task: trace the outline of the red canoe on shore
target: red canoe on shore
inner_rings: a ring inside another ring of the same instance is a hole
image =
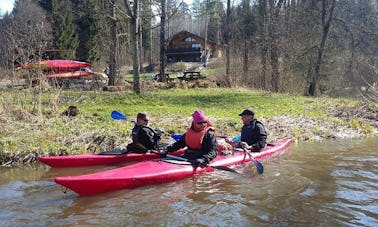
[[[79,167],[97,165],[108,165],[120,163],[125,162],[142,161],[156,159],[160,157],[158,154],[150,153],[141,154],[133,153],[122,153],[122,151],[113,151],[111,152],[103,152],[99,154],[88,154],[78,155],[56,156],[44,156],[39,158],[40,162],[41,162],[52,167],[58,168],[71,167]],[[173,155],[180,155],[184,153],[183,149],[179,150],[171,154]]]
[[[95,72],[89,71],[78,70],[78,71],[70,72],[54,73],[52,74],[48,74],[47,73],[46,78],[53,79],[68,79],[85,78],[91,78],[91,76],[95,74],[93,73]]]
[[[79,70],[81,68],[91,68],[92,66],[90,63],[72,60],[58,59],[54,60],[44,60],[37,62],[31,63],[27,63],[20,65],[20,68],[27,69],[37,69],[48,70],[52,70],[56,72],[71,72]]]
[[[209,166],[201,168],[193,168],[189,163],[185,162],[180,164],[174,163],[162,159],[160,160],[156,160],[146,161],[123,167],[91,174],[76,176],[67,176],[55,178],[55,182],[74,191],[82,196],[94,195],[100,193],[117,190],[137,187],[174,181],[186,178],[196,174],[214,171],[214,168]],[[230,155],[219,155],[209,164],[212,166],[229,166],[251,161],[251,158],[243,152],[237,151]],[[268,146],[258,153],[253,153],[254,159],[259,159],[279,154],[287,150],[291,143],[290,139],[276,141],[274,146]]]

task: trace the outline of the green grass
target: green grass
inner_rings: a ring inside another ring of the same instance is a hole
[[[10,153],[25,152],[36,152],[42,154],[54,154],[59,150],[64,150],[70,153],[86,153],[88,148],[98,136],[104,136],[109,140],[114,140],[115,147],[125,146],[130,140],[129,136],[133,125],[129,122],[111,120],[110,114],[112,110],[118,110],[124,114],[130,119],[135,119],[136,114],[140,111],[145,111],[151,114],[151,127],[163,129],[170,133],[183,133],[190,124],[190,116],[195,109],[202,109],[206,114],[220,133],[237,134],[241,126],[239,114],[244,108],[249,108],[255,111],[257,118],[270,118],[283,115],[293,116],[298,115],[305,115],[320,118],[329,118],[325,110],[328,106],[337,105],[348,105],[357,101],[338,99],[316,98],[278,94],[242,89],[182,89],[158,90],[151,92],[146,92],[139,96],[131,92],[112,93],[106,92],[74,91],[69,90],[44,92],[41,98],[41,106],[37,96],[33,90],[3,91],[0,100],[0,119],[2,127],[0,129],[0,152]],[[78,106],[80,112],[79,116],[71,118],[59,115],[70,105]],[[37,112],[38,107],[41,107],[42,115]]]

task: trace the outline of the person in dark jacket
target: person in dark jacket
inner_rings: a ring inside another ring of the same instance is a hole
[[[182,157],[188,159],[191,164],[196,167],[207,164],[213,159],[217,156],[217,142],[213,127],[211,127],[211,124],[207,119],[203,111],[201,110],[196,110],[192,115],[193,120],[191,126],[183,136],[178,141],[171,145],[167,147],[165,154],[171,152],[175,151],[181,148],[187,147]]]
[[[148,126],[149,121],[149,117],[146,113],[142,112],[141,112],[137,114],[137,120],[135,125],[133,129],[132,130],[132,140],[133,142],[127,146],[127,150],[130,152],[135,153],[145,153],[149,150],[153,150],[157,149],[157,144],[160,139],[161,135],[161,133],[157,132]]]
[[[246,109],[241,113],[238,115],[241,116],[241,120],[243,121],[243,126],[241,130],[241,136],[239,146],[243,148],[245,148],[252,151],[258,152],[263,148],[266,146],[267,133],[266,132],[264,125],[259,121],[254,118],[254,113],[252,110]]]

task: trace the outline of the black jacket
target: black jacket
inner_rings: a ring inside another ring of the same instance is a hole
[[[254,119],[247,125],[243,125],[241,132],[241,141],[248,143],[248,145],[252,146],[254,151],[259,151],[263,148],[264,148],[266,144],[267,134],[264,125],[260,122],[255,119]]]
[[[133,152],[145,152],[149,150],[157,149],[157,143],[160,139],[160,135],[157,133],[151,128],[147,126],[141,125],[135,125],[133,129],[132,130],[132,137],[133,143],[128,145],[128,151]]]
[[[192,160],[198,159],[201,163],[208,163],[217,156],[217,146],[218,146],[217,142],[216,137],[213,130],[209,129],[206,133],[204,137],[202,142],[202,146],[201,150],[194,152],[185,152],[183,156],[181,156],[187,159]],[[186,147],[185,137],[186,133],[181,137],[182,138],[170,146],[166,147],[168,152],[172,152],[180,149]]]

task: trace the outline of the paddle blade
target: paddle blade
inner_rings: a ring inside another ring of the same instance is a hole
[[[115,110],[111,112],[111,117],[115,120],[127,120],[127,117],[121,113]]]
[[[253,164],[256,166],[257,172],[258,174],[262,174],[264,170],[264,167],[262,163],[254,159],[252,159]]]
[[[209,166],[215,169],[227,171],[232,172],[237,174],[241,174],[235,170],[230,168],[226,166]]]
[[[180,138],[181,140],[182,134],[174,134],[170,136],[176,141],[178,141]]]

